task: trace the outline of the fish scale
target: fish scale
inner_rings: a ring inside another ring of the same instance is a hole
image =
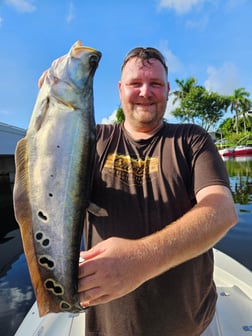
[[[26,136],[18,142],[15,154],[16,173],[14,188],[14,206],[16,219],[19,224],[25,253],[32,282],[37,300],[40,316],[53,312],[78,312],[83,311],[78,299],[78,268],[79,254],[85,214],[89,205],[92,179],[92,166],[95,150],[95,127],[93,101],[93,78],[101,56],[100,52],[94,49],[83,46],[81,42],[77,41],[66,55],[52,64],[37,97]]]

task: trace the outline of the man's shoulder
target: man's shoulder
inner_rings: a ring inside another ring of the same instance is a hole
[[[100,130],[113,129],[119,125],[115,123],[113,124],[97,124],[96,127],[97,130]]]
[[[120,124],[116,123],[114,124],[98,124],[96,125],[96,129],[97,139],[105,139],[109,137],[119,130],[121,126]]]
[[[170,131],[171,132],[185,133],[194,134],[202,134],[207,133],[205,129],[200,126],[196,124],[184,123],[185,124],[179,123],[166,123],[166,129]]]
[[[191,141],[196,141],[196,142],[201,139],[206,139],[210,137],[208,133],[205,129],[198,125],[194,124],[165,123],[165,126],[163,130],[163,135],[164,137],[169,139],[174,142],[185,143],[191,143]]]

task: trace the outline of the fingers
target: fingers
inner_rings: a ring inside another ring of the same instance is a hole
[[[39,89],[41,88],[47,75],[49,70],[48,69],[44,71],[40,77],[38,81],[38,85]]]
[[[79,279],[79,285],[78,289],[79,293],[79,300],[82,306],[85,307],[98,304],[99,303],[103,302],[103,300],[106,296],[104,292],[102,292],[103,290],[100,286],[96,285],[96,279],[95,274],[91,274],[91,275],[83,277],[84,278]]]
[[[39,89],[41,88],[47,75],[49,71],[49,69],[48,69],[44,71],[40,77],[38,81],[38,85]],[[63,60],[66,56],[65,54],[64,56],[62,56],[54,60],[51,65],[52,66],[50,67],[55,69]]]
[[[120,297],[128,293],[138,287],[143,282],[139,280],[141,271],[139,270],[141,263],[139,263],[139,253],[135,254],[135,258],[132,257],[132,253],[129,251],[139,250],[137,249],[131,248],[132,244],[136,244],[136,242],[125,240],[118,238],[110,238],[103,241],[87,251],[80,253],[80,257],[85,260],[79,266],[79,272],[78,289],[80,301],[83,306],[88,306],[105,303]],[[129,275],[128,269],[131,269],[136,276]]]
[[[83,308],[88,308],[86,307],[94,306],[99,304],[103,304],[108,302],[111,301],[110,297],[107,295],[102,295],[104,296],[100,296],[96,298],[90,297],[89,301],[88,299],[80,300],[80,303]]]
[[[80,252],[80,257],[84,259],[86,261],[90,259],[94,258],[99,255],[103,253],[105,251],[105,247],[104,249],[101,245],[96,245],[96,246],[92,248],[89,250]]]
[[[100,288],[96,287],[87,291],[79,293],[79,300],[82,306],[86,307],[89,306],[96,301],[97,302],[102,295],[100,293]]]
[[[84,267],[86,266],[84,264],[83,267],[79,267],[79,291],[83,291],[91,288],[94,287],[95,276],[96,272],[94,271],[88,270]]]
[[[110,301],[111,299],[111,297],[107,294],[104,292],[102,287],[98,287],[91,286],[91,288],[87,289],[84,291],[79,292],[79,299],[81,306],[86,307],[93,306],[98,304],[102,304]]]
[[[98,304],[99,303],[104,303],[105,298],[107,300],[108,295],[105,295],[104,289],[100,282],[100,278],[98,274],[97,268],[100,269],[98,261],[98,265],[91,259],[98,254],[96,250],[93,249],[88,251],[82,252],[80,253],[79,274],[78,288],[80,304],[84,307],[86,307]]]
[[[60,62],[61,63],[66,57],[66,55],[64,55],[56,59],[52,62],[51,67],[56,68]]]

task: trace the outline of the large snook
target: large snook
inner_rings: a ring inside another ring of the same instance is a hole
[[[92,166],[95,150],[95,126],[93,106],[93,77],[102,54],[94,49],[84,47],[79,40],[73,46],[67,55],[63,56],[58,62],[54,62],[50,68],[38,95],[26,135],[17,145],[15,156],[16,166],[16,173],[14,191],[14,205],[16,218],[20,226],[24,249],[38,305],[40,317],[50,312],[78,312],[82,310],[78,297],[78,268],[79,254],[85,213],[88,206],[92,176]]]

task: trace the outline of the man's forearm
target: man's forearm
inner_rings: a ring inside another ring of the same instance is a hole
[[[224,236],[231,227],[237,223],[237,217],[234,208],[232,199],[227,195],[213,193],[206,196],[190,211],[176,221],[170,224],[162,230],[142,239],[149,258],[149,266],[147,272],[151,273],[147,276],[151,278],[161,273],[201,254],[205,252]]]

